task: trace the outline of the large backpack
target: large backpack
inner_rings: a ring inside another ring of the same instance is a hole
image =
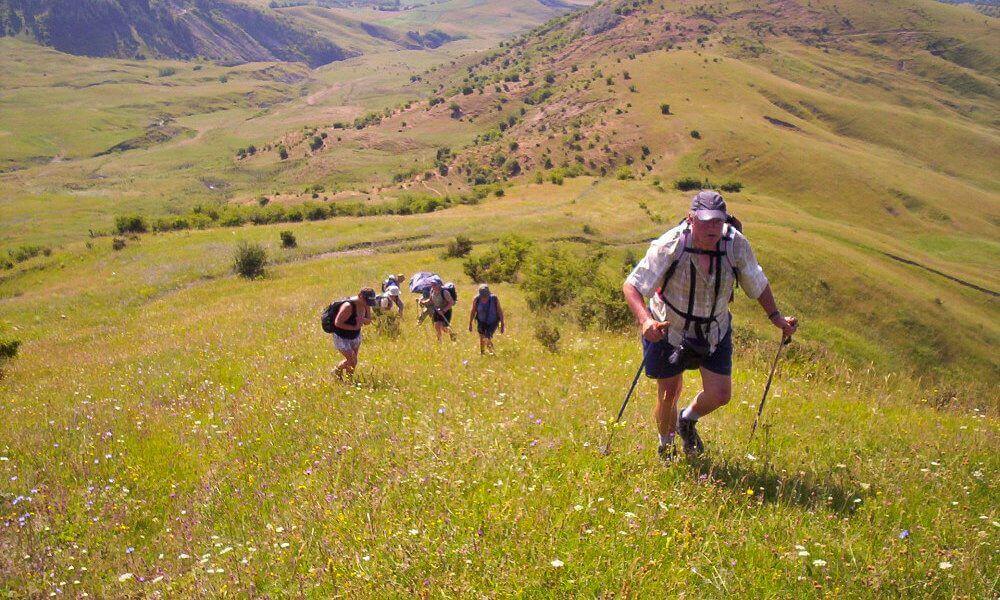
[[[448,282],[442,286],[444,290],[448,291],[452,297],[453,302],[458,302],[458,296],[455,284],[452,282]]]
[[[333,333],[335,320],[338,313],[343,304],[351,302],[352,298],[343,298],[334,301],[325,308],[321,315],[321,324],[322,328],[325,333]]]

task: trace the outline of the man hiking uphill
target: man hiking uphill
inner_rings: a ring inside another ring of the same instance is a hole
[[[493,355],[494,349],[492,338],[499,326],[501,334],[505,332],[505,324],[504,315],[497,296],[491,293],[487,284],[481,284],[478,289],[478,294],[473,300],[469,323],[469,332],[473,331],[473,322],[476,321],[480,344],[480,351],[483,355],[487,350]]]
[[[349,376],[353,374],[358,362],[358,356],[362,340],[361,331],[362,327],[372,322],[371,307],[375,305],[376,297],[373,288],[362,288],[357,296],[331,305],[336,311],[333,321],[332,331],[335,347],[343,354],[344,358],[337,366],[334,371],[336,376],[342,380],[345,373]]]
[[[728,215],[724,199],[716,192],[704,189],[693,198],[686,220],[653,242],[646,255],[626,279],[622,291],[641,329],[646,376],[658,380],[657,402],[654,413],[659,435],[658,455],[668,460],[673,457],[675,432],[681,436],[685,454],[700,455],[704,447],[696,429],[697,421],[728,402],[731,394],[732,342],[731,316],[728,305],[737,281],[749,297],[758,301],[770,320],[788,338],[797,330],[797,318],[783,316],[777,308],[769,283],[755,257],[748,241],[737,228],[738,221]],[[692,403],[678,415],[676,406],[681,390],[684,370],[700,368],[703,389],[696,395]],[[643,297],[650,298],[648,307]]]

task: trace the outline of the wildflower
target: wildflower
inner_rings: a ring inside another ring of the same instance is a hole
[[[903,540],[908,538],[910,534],[910,530],[902,530],[899,535],[899,539]]]
[[[131,573],[124,573],[118,577],[118,581],[122,583],[129,580],[133,578],[133,574]]]
[[[419,534],[419,530],[414,528],[412,529],[410,529],[408,533],[412,536],[418,535]]]
[[[816,559],[811,563],[816,567],[825,567],[827,564],[826,560],[820,559]]]
[[[752,496],[754,495],[754,491],[752,488],[748,488],[746,491],[746,495],[748,496]]]
[[[942,570],[946,570],[952,568],[952,563],[945,561],[941,561],[938,566]]]
[[[799,552],[798,550],[798,556],[802,557],[806,557],[810,556],[810,553],[808,551],[804,550],[800,550]]]
[[[558,559],[554,559],[550,563],[552,567],[556,568],[560,568],[564,566],[564,562]]]

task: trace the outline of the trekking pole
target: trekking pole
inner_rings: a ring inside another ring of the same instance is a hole
[[[753,422],[752,429],[748,441],[748,445],[752,440],[760,418],[765,405],[767,395],[771,386],[777,363],[784,347],[791,342],[791,337],[783,334],[782,339],[771,365],[770,371],[758,409],[757,413]]]
[[[614,437],[615,429],[622,417],[632,394],[642,373],[648,358],[648,354],[644,351],[643,358],[630,387],[625,397],[622,405],[612,426],[608,441],[601,453],[606,456],[610,454],[610,447]]]

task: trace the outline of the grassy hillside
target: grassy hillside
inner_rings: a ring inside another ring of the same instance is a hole
[[[394,42],[351,38],[359,57],[314,70],[274,62],[243,65],[72,58],[18,40],[0,40],[0,263],[0,340],[19,340],[19,357],[0,364],[0,437],[0,597],[74,596],[281,597],[483,596],[989,598],[997,593],[1000,339],[998,67],[995,21],[966,9],[930,1],[844,2],[603,2],[483,50],[538,17],[539,4],[449,0],[406,11],[298,6],[276,10],[329,33],[369,21],[399,31],[477,32],[431,50],[400,50]],[[757,439],[746,441],[778,337],[756,304],[737,292],[734,400],[700,426],[710,450],[703,460],[664,467],[655,457],[651,382],[642,381],[609,458],[597,453],[640,357],[633,330],[580,323],[582,311],[618,301],[623,268],[683,215],[692,192],[675,189],[684,179],[723,185],[785,312],[801,317],[801,331],[785,356]],[[329,373],[339,359],[317,321],[324,304],[392,273],[432,269],[460,285],[459,326],[475,290],[460,260],[440,257],[457,234],[471,237],[476,258],[513,232],[535,244],[528,264],[543,255],[603,256],[595,277],[581,277],[571,305],[536,312],[521,285],[493,282],[511,321],[494,357],[480,357],[471,333],[437,347],[428,326],[417,327],[410,297],[398,339],[386,328],[367,328],[358,380],[339,384]],[[238,241],[261,242],[272,261],[263,280],[247,281],[232,274],[232,252]],[[115,233],[115,218],[129,214],[151,224],[181,222],[177,230],[131,235]],[[542,322],[561,332],[558,353],[545,350],[534,334]],[[420,214],[355,216],[387,207]],[[297,247],[281,248],[279,231],[296,236]]]
[[[0,35],[26,38],[73,55],[137,59],[152,57],[182,59],[202,58],[232,63],[272,60],[303,62],[313,67],[354,56],[330,40],[324,39],[268,12],[225,0],[170,0],[162,2],[139,0],[78,0],[68,3],[52,0],[0,0]]]
[[[621,210],[644,197],[637,188],[613,200],[607,184],[576,178],[563,185],[526,186],[480,204],[415,217],[335,220],[289,226],[301,242],[296,250],[279,250],[276,226],[145,235],[116,253],[106,240],[74,249],[5,284],[4,315],[24,341],[23,356],[7,366],[0,402],[5,421],[19,424],[1,432],[3,590],[12,596],[49,593],[217,595],[239,590],[261,595],[506,594],[515,588],[531,595],[649,595],[667,588],[690,596],[985,596],[995,590],[997,397],[936,389],[905,376],[907,327],[894,332],[887,354],[842,320],[845,301],[856,315],[890,302],[916,314],[915,296],[943,296],[946,307],[979,315],[994,344],[996,315],[976,294],[942,280],[913,278],[910,268],[803,229],[748,220],[759,254],[787,310],[803,316],[803,329],[778,378],[763,435],[747,447],[746,438],[775,334],[745,297],[736,301],[739,347],[734,402],[702,425],[712,451],[704,462],[664,469],[654,457],[654,437],[646,416],[654,390],[643,382],[610,458],[597,453],[638,356],[633,335],[578,327],[560,318],[562,351],[550,355],[532,337],[534,315],[515,286],[498,285],[512,325],[495,358],[480,358],[470,333],[439,349],[409,311],[399,340],[366,331],[362,376],[355,385],[335,384],[329,373],[336,359],[316,320],[323,302],[393,272],[432,268],[459,282],[463,308],[473,293],[458,261],[439,259],[440,247],[456,232],[474,232],[480,254],[494,238],[512,229],[539,241],[576,234],[589,223],[594,241],[607,243],[614,263],[656,229],[639,209]],[[229,274],[229,254],[237,239],[262,240],[276,262],[265,280],[250,283]],[[816,282],[825,282],[850,300],[815,298]],[[795,268],[806,253],[817,266],[805,280]],[[896,278],[907,280],[909,289],[888,286]],[[679,208],[679,193],[663,203]]]

